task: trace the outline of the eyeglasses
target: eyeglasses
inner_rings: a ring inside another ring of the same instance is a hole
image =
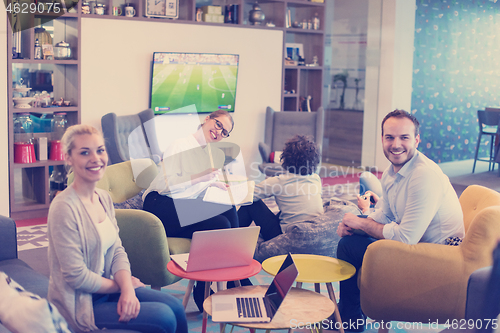
[[[224,139],[225,138],[229,137],[229,132],[226,130],[224,128],[221,122],[214,118],[215,124],[215,128],[219,130],[221,130],[221,135]]]

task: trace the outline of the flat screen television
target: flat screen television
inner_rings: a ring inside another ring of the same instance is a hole
[[[192,113],[195,105],[197,113],[208,113],[218,110],[224,110],[234,113],[239,59],[239,55],[229,54],[198,53],[154,52],[151,80],[150,106],[156,115],[168,113],[172,114],[185,113]]]

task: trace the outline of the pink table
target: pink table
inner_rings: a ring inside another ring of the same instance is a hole
[[[246,266],[242,266],[190,272],[185,271],[172,260],[167,265],[167,270],[176,276],[190,280],[182,302],[185,309],[195,281],[202,281],[209,282],[205,284],[205,292],[204,299],[208,298],[210,294],[210,286],[211,282],[217,282],[217,287],[218,291],[221,290],[221,282],[228,281],[236,281],[235,284],[239,287],[239,280],[251,277],[259,273],[261,269],[261,264],[253,259],[251,264]],[[206,333],[207,319],[207,312],[203,310],[202,333]]]

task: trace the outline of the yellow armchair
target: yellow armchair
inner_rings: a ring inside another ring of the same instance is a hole
[[[464,319],[468,279],[472,272],[479,268],[492,265],[492,253],[500,236],[500,193],[478,185],[471,185],[461,194],[460,201],[464,216],[464,223],[466,234],[460,246],[453,246],[425,243],[410,245],[390,240],[381,240],[371,244],[365,254],[358,282],[361,294],[361,308],[368,317],[381,321],[405,321],[426,323],[430,320],[444,322],[449,319]]]
[[[132,274],[155,289],[177,282],[180,278],[168,272],[166,266],[170,259],[170,254],[185,253],[190,251],[190,239],[167,237],[162,223],[155,215],[143,210],[133,209],[115,209],[116,217],[119,228],[119,234],[131,265]],[[114,203],[121,203],[137,195],[142,189],[147,188],[158,172],[156,164],[151,159],[141,159],[137,160],[131,160],[107,166],[105,174],[101,180],[97,183],[97,187],[108,191]],[[68,183],[72,182],[72,174],[68,178]]]

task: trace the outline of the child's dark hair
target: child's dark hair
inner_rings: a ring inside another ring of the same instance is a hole
[[[315,172],[320,160],[319,150],[316,144],[311,138],[301,135],[297,135],[286,142],[280,159],[282,163],[283,168],[289,172],[302,175],[309,175]]]

